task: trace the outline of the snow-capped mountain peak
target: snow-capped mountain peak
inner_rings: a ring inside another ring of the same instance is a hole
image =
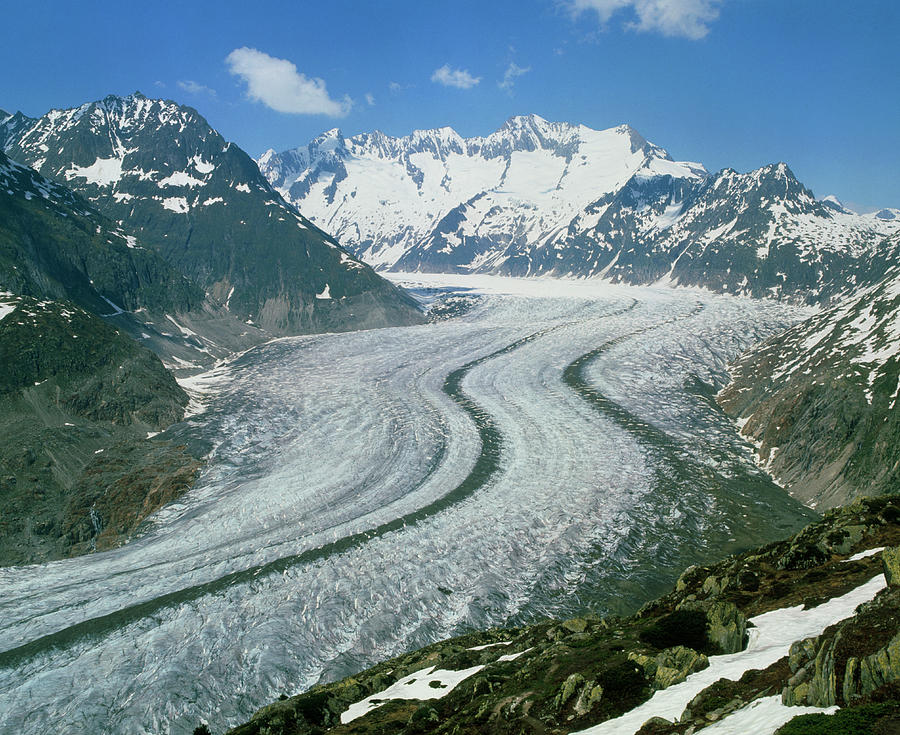
[[[278,334],[309,331],[325,324],[332,330],[370,318],[381,319],[377,309],[367,311],[354,305],[354,299],[370,298],[400,320],[419,320],[418,311],[392,286],[376,276],[282,199],[260,172],[256,163],[237,146],[228,142],[193,108],[135,93],[124,98],[114,95],[67,110],[54,110],[36,120],[17,113],[0,127],[0,138],[9,157],[27,164],[44,176],[73,189],[104,214],[147,243],[234,313]],[[338,158],[343,147],[341,132],[336,130],[322,136],[314,152],[321,159]],[[316,298],[326,292],[331,299]]]
[[[636,175],[645,179],[663,176],[696,181],[707,177],[700,164],[674,162],[667,152],[626,125],[599,131],[580,125],[549,121],[532,113],[511,117],[498,130],[484,137],[465,138],[450,127],[416,130],[398,139],[378,131],[344,138],[338,130],[327,131],[305,146],[282,153],[267,152],[257,162],[271,184],[322,228],[333,233],[370,263],[391,268],[415,246],[448,256],[465,242],[470,264],[486,265],[485,247],[474,242],[504,248],[510,244],[510,231],[519,245],[535,246],[562,231],[579,212],[603,196],[617,191]],[[495,264],[504,256],[493,253],[488,259]]]

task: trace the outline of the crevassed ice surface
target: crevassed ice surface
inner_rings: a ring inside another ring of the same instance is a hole
[[[221,732],[279,696],[347,675],[392,655],[468,630],[586,612],[625,612],[664,590],[685,565],[786,535],[812,516],[753,467],[750,454],[709,398],[725,379],[724,364],[743,348],[794,321],[801,312],[788,306],[688,291],[483,277],[415,276],[421,282],[471,296],[472,308],[457,318],[424,326],[284,339],[259,347],[192,383],[205,392],[205,409],[165,434],[209,452],[209,462],[194,490],[156,515],[137,538],[118,550],[48,564],[0,570],[0,733],[192,732],[202,719]]]

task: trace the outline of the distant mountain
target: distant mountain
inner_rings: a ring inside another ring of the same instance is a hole
[[[895,492],[900,488],[900,296],[900,267],[894,267],[885,278],[841,305],[818,314],[742,356],[732,368],[733,382],[719,395],[719,402],[742,424],[742,433],[757,444],[760,462],[796,496],[820,509],[840,504],[856,496]],[[895,235],[881,246],[882,251],[898,253],[900,235]]]
[[[742,175],[729,169],[710,176],[701,164],[674,161],[668,153],[627,126],[600,131],[529,115],[511,118],[500,130],[484,138],[463,138],[450,128],[420,131],[398,139],[377,132],[345,138],[338,130],[329,131],[304,147],[280,153],[269,151],[257,161],[270,183],[318,224],[375,267],[414,271],[490,272],[515,275],[602,276],[626,284],[665,281],[755,296],[789,296],[817,302],[881,276],[886,267],[877,246],[885,236],[900,230],[900,220],[886,215],[858,215],[830,202],[818,202],[783,163]]]
[[[347,253],[330,237],[314,226],[275,192],[249,157],[235,145],[225,141],[195,110],[167,101],[151,100],[138,93],[124,98],[113,96],[72,109],[52,111],[38,120],[16,113],[0,122],[0,144],[11,158],[27,164],[43,175],[72,188],[123,229],[160,253],[165,259],[239,317],[274,334],[370,327],[417,322],[420,317],[411,299]]]

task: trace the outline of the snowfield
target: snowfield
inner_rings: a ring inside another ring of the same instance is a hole
[[[590,282],[415,275],[416,285],[429,300],[449,290],[473,306],[458,318],[421,326],[282,339],[263,345],[192,381],[194,415],[162,436],[202,449],[210,460],[194,490],[164,509],[127,545],[114,551],[32,567],[0,568],[0,732],[191,733],[203,717],[215,732],[236,724],[276,697],[352,673],[398,653],[471,629],[579,613],[627,610],[665,590],[686,565],[787,535],[807,522],[811,514],[758,472],[729,422],[715,410],[692,376],[721,388],[725,362],[751,343],[794,321],[802,312],[783,304],[709,295],[700,291],[618,287]]]

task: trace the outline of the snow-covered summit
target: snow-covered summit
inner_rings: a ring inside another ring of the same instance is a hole
[[[768,164],[746,173],[727,168],[711,176],[701,163],[677,160],[626,124],[604,130],[545,119],[535,114],[510,117],[499,129],[483,137],[462,137],[449,127],[416,131],[399,138],[378,131],[348,137],[331,130],[302,147],[281,153],[269,151],[257,162],[270,184],[363,259],[379,268],[409,271],[490,272],[517,275],[597,276],[632,283],[664,282],[750,295],[825,300],[880,277],[884,264],[878,244],[900,228],[900,211],[888,210],[869,215],[856,215],[832,196],[820,201],[798,180],[785,161]]]
[[[443,231],[449,222],[458,223],[457,238],[490,238],[515,231],[521,243],[536,245],[567,226],[574,216],[600,196],[618,191],[632,176],[654,177],[665,176],[698,181],[704,179],[707,171],[699,164],[675,162],[664,149],[649,142],[627,125],[598,131],[582,125],[548,121],[535,114],[510,117],[497,131],[486,136],[465,138],[449,127],[413,131],[404,137],[393,137],[377,131],[345,138],[337,128],[322,134],[305,146],[281,153],[267,151],[257,162],[271,184],[315,222],[374,264],[390,268],[414,246],[422,245],[438,230]]]

